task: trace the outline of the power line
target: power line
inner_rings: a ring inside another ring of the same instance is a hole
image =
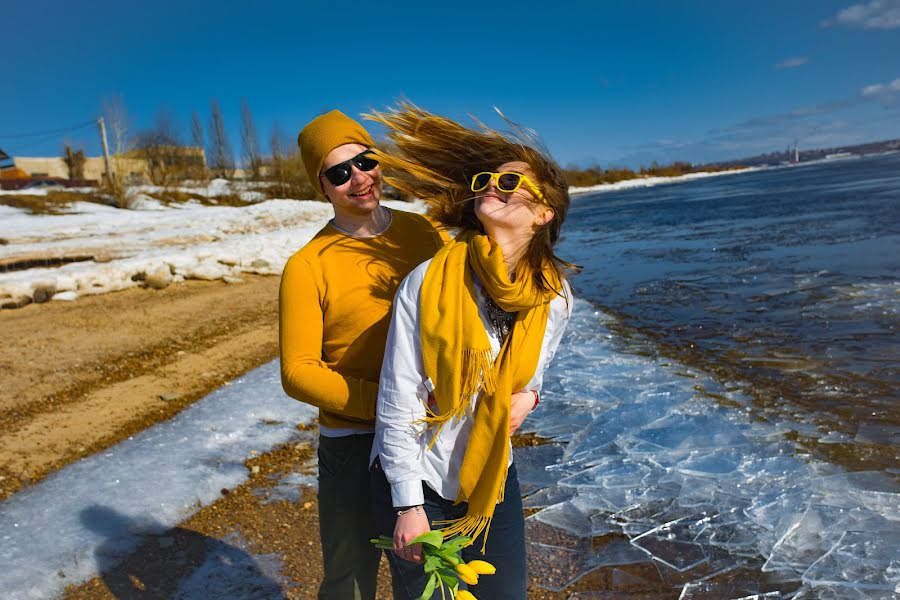
[[[13,134],[0,134],[0,139],[23,138],[29,137],[50,136],[73,131],[91,126],[96,124],[96,120],[92,120],[68,127],[59,129],[36,132]]]
[[[36,139],[32,139],[24,143],[8,144],[3,144],[9,148],[14,148],[18,154],[23,150],[42,145],[59,139],[57,134],[52,134]]]

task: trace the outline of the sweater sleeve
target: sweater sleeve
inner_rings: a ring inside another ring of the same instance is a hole
[[[324,317],[315,276],[308,262],[297,257],[288,261],[282,276],[279,299],[281,377],[284,390],[291,397],[331,412],[356,419],[371,420],[375,418],[375,404],[378,388],[377,383],[342,375],[328,367],[322,359],[323,325]]]

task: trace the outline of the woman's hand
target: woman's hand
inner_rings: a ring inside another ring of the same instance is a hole
[[[511,398],[509,435],[512,436],[522,424],[527,416],[535,406],[535,396],[534,392],[527,390],[512,394]]]
[[[405,512],[397,518],[393,538],[393,552],[399,558],[416,563],[423,563],[422,544],[417,544],[407,547],[409,541],[430,530],[429,522],[423,508],[419,507]]]

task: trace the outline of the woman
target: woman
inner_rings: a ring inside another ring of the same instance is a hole
[[[398,174],[387,181],[411,195],[430,199],[433,218],[458,232],[455,240],[409,274],[396,295],[379,387],[372,469],[378,532],[393,536],[395,556],[389,556],[396,589],[405,590],[409,598],[417,598],[425,587],[421,548],[408,542],[434,525],[443,529],[445,537],[458,534],[473,537],[473,544],[462,551],[465,560],[477,557],[496,565],[497,574],[480,580],[472,590],[480,599],[526,598],[524,519],[518,482],[511,456],[510,436],[537,404],[543,372],[555,352],[570,313],[571,295],[563,273],[570,266],[552,253],[569,204],[568,189],[562,170],[547,155],[516,138],[487,129],[473,130],[404,104],[396,110],[368,117],[387,126],[397,151],[378,158]]]

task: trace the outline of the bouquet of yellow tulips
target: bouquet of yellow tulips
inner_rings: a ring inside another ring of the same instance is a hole
[[[459,590],[459,580],[469,585],[477,585],[479,575],[493,575],[496,571],[495,567],[486,561],[474,560],[465,564],[457,553],[472,540],[466,536],[458,536],[444,543],[443,534],[440,530],[431,530],[411,540],[408,545],[422,544],[424,561],[424,570],[429,578],[423,593],[418,600],[430,600],[436,588],[440,587],[442,598],[446,598],[445,593],[449,593],[450,598],[457,600],[477,600],[473,594],[466,590]],[[393,540],[385,535],[370,541],[380,549],[389,550],[393,549]]]

